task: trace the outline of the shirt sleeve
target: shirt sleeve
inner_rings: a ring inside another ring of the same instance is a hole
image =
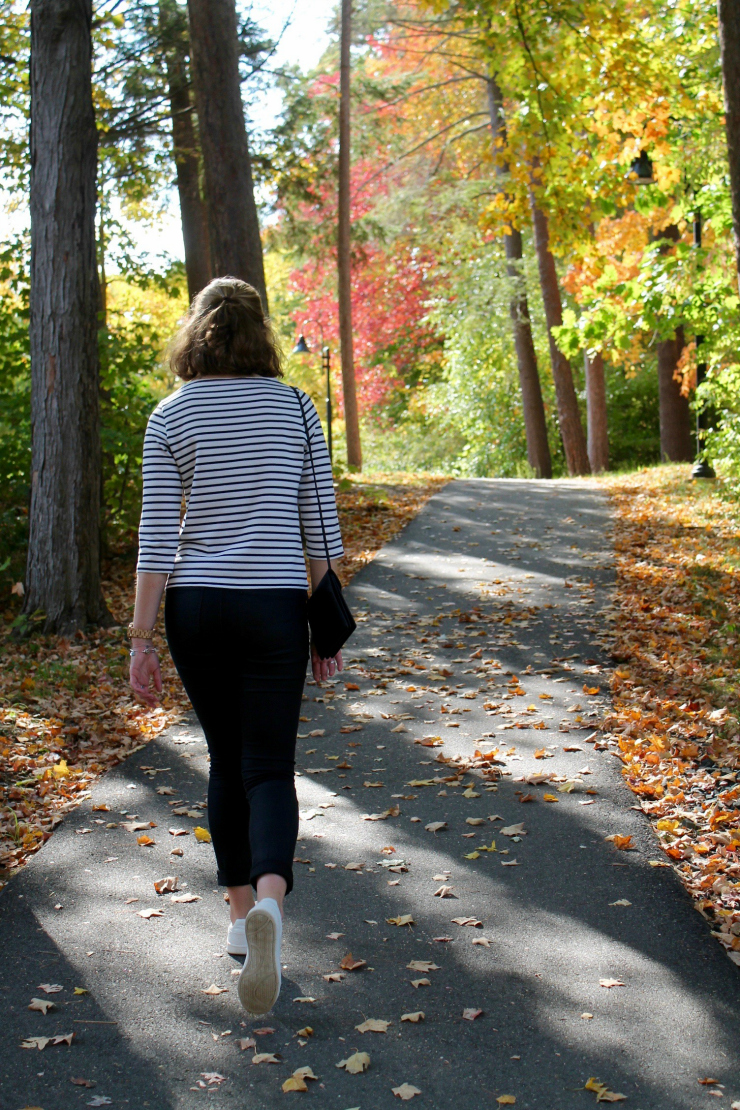
[[[182,478],[168,442],[166,423],[161,412],[156,408],[149,419],[145,435],[143,451],[143,499],[139,533],[139,554],[137,572],[171,573],[174,567],[180,527],[180,513],[183,493]]]
[[[316,479],[315,483],[307,444],[298,495],[301,526],[305,537],[307,553],[312,558],[326,558],[326,554],[321,525],[322,515],[331,559],[338,559],[344,554],[334,492],[331,464],[322,428],[315,406],[309,397],[301,391],[301,399],[307,420]],[[316,493],[318,487],[318,500]]]

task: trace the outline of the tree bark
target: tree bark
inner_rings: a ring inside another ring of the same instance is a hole
[[[562,305],[554,258],[549,248],[549,231],[547,218],[536,203],[534,193],[530,189],[530,200],[539,273],[547,326],[552,367],[557,403],[559,424],[569,475],[581,475],[590,473],[589,459],[574,386],[571,366],[555,343],[552,328],[562,325]]]
[[[265,312],[268,308],[260,230],[255,199],[250,155],[241,94],[238,60],[237,22],[234,0],[188,0],[192,73],[203,161],[211,250],[212,269],[215,276],[232,276],[248,282],[260,293]]]
[[[188,29],[186,13],[175,0],[159,0],[159,20],[162,45],[167,72],[172,130],[173,155],[176,170],[189,299],[193,298],[211,279],[210,247],[206,208],[201,196],[199,182],[200,170],[199,149],[195,131],[190,93],[187,57],[189,52]]]
[[[691,417],[688,398],[681,394],[681,382],[674,377],[685,343],[683,327],[678,327],[674,338],[662,341],[657,345],[658,379],[659,385],[660,447],[662,461],[681,462],[691,462],[694,456],[691,438]]]
[[[734,237],[738,283],[740,288],[740,4],[739,0],[718,0],[718,20],[722,67],[725,111],[725,124],[729,165]]]
[[[520,230],[512,228],[510,232],[503,234],[508,276],[511,280],[513,290],[509,306],[517,360],[524,418],[528,461],[538,478],[551,478],[552,470],[544,407],[530,320],[527,296],[521,271],[522,239]],[[495,144],[499,138],[505,144],[506,138],[502,93],[494,77],[489,77],[486,82],[491,128],[494,144],[494,158],[496,154]],[[502,185],[502,192],[506,192],[504,184],[509,172],[509,166],[497,157],[496,172]]]
[[[99,290],[95,233],[97,142],[91,83],[91,0],[31,0],[31,290],[30,299],[32,470],[29,545],[24,612],[45,612],[44,631],[68,633],[107,620],[99,570],[101,456],[98,401],[99,380],[98,341]]]
[[[355,377],[352,323],[351,232],[350,189],[350,56],[352,0],[342,0],[341,10],[339,136],[337,246],[339,329],[348,468],[360,471],[362,460]]]
[[[681,394],[681,382],[674,377],[685,343],[683,327],[678,327],[674,338],[657,343],[657,357],[659,392],[659,412],[661,457],[664,461],[689,462],[694,459],[691,439],[691,417],[688,398]],[[660,238],[674,243],[680,241],[680,231],[676,225],[670,225],[660,232]],[[671,249],[667,243],[660,248],[664,252]]]
[[[589,461],[592,473],[598,473],[609,468],[609,449],[605,375],[603,357],[599,351],[592,359],[584,352],[587,410],[587,448]]]

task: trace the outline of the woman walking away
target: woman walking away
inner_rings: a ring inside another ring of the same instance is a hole
[[[269,1012],[279,996],[283,898],[293,887],[292,865],[298,829],[298,807],[294,782],[296,736],[309,649],[306,575],[301,533],[305,536],[313,590],[327,572],[321,513],[332,563],[343,554],[333,489],[331,466],[316,409],[305,394],[282,383],[279,350],[257,292],[243,281],[225,277],[211,282],[196,298],[172,348],[171,366],[185,384],[155,407],[146,430],[143,460],[144,485],[135,610],[131,627],[131,686],[139,699],[153,706],[163,685],[152,636],[165,586],[165,627],[169,650],[206,737],[210,756],[208,811],[219,884],[227,887],[231,914],[226,951],[246,956],[237,987],[242,1006],[256,1015]],[[312,647],[312,670],[318,683],[342,669],[341,653],[323,660]]]

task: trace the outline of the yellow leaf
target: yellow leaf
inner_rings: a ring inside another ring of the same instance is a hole
[[[402,1022],[408,1022],[417,1023],[425,1019],[425,1015],[423,1011],[417,1011],[404,1014],[400,1017]]]
[[[392,1088],[392,1093],[403,1100],[409,1100],[415,1096],[421,1094],[421,1090],[412,1085],[405,1082],[399,1086]]]
[[[71,773],[64,758],[51,768],[52,775],[57,778],[61,778],[69,776]]]
[[[287,1093],[293,1091],[307,1091],[308,1089],[307,1085],[301,1076],[292,1075],[284,1081],[282,1085],[282,1092]]]
[[[496,1101],[502,1105],[512,1105],[516,1103],[516,1099],[515,1096],[506,1094],[498,1097]]]
[[[210,832],[203,827],[197,826],[194,830],[194,834],[197,841],[205,843],[210,843],[212,838]]]
[[[473,851],[463,856],[467,859],[474,860],[480,858],[480,852],[476,851]]]
[[[156,843],[154,839],[145,834],[137,837],[137,843],[141,846],[152,846]]]
[[[86,988],[75,987],[73,993],[76,995],[84,995],[90,992]]]
[[[360,1074],[367,1070],[370,1064],[370,1058],[368,1054],[364,1052],[355,1052],[355,1053],[334,1065],[338,1068],[342,1068],[351,1074]]]
[[[369,1032],[373,1032],[386,1033],[391,1022],[381,1019],[367,1019],[362,1023],[355,1026],[356,1030],[362,1033]]]
[[[556,803],[560,801],[557,796],[550,793],[545,793],[543,796],[543,800],[550,803]]]
[[[404,915],[400,915],[394,918],[390,918],[386,919],[387,923],[399,926],[411,925],[415,924],[412,914],[406,914]]]
[[[276,1064],[280,1062],[278,1055],[271,1053],[256,1053],[252,1058],[251,1063],[254,1065],[258,1065],[264,1063],[272,1063]]]

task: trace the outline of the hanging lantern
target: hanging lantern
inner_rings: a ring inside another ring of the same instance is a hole
[[[629,177],[634,180],[637,185],[648,185],[654,183],[655,179],[653,175],[653,164],[646,151],[641,151],[639,157],[633,160],[631,164]]]

